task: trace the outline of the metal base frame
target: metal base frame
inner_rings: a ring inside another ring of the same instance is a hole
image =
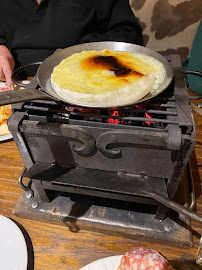
[[[49,195],[49,202],[43,202],[37,190],[40,188],[34,185],[40,181],[35,181],[30,185],[34,193],[34,197],[28,192],[23,191],[18,200],[14,210],[15,215],[22,218],[31,219],[66,226],[70,232],[78,233],[86,230],[104,233],[111,235],[116,235],[132,239],[137,239],[143,241],[149,241],[161,243],[182,248],[191,248],[193,244],[192,239],[192,232],[189,219],[184,216],[173,211],[170,211],[168,217],[162,221],[156,220],[155,218],[156,205],[150,206],[137,203],[120,201],[70,193],[57,192],[57,198],[55,191],[51,194],[50,190],[45,192]]]

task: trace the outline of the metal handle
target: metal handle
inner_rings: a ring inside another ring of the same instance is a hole
[[[42,64],[42,62],[33,62],[35,63],[28,64],[18,68],[14,71],[11,77],[12,80],[14,84],[19,85],[17,86],[24,87],[28,85],[20,82],[19,82],[17,78],[19,75],[21,73],[27,69],[29,69],[29,68],[34,66],[38,66]]]
[[[201,77],[202,77],[202,72],[198,71],[190,70],[184,70],[184,72],[183,70],[184,74],[188,74],[195,75]],[[189,96],[189,100],[201,100],[202,99],[202,95],[196,95],[192,96]]]
[[[181,140],[181,131],[179,127],[176,127],[173,131],[169,127],[167,132],[164,133],[156,131],[155,134],[149,131],[141,130],[124,130],[126,129],[109,131],[103,133],[97,138],[96,143],[97,148],[101,153],[107,157],[112,158],[118,158],[122,156],[121,150],[113,150],[108,147],[113,144],[117,146],[124,144],[132,144],[145,145],[148,147],[152,146],[162,147],[165,149],[176,150],[180,150]]]
[[[202,224],[202,218],[201,216],[177,203],[172,200],[161,195],[156,192],[152,191],[143,191],[144,194],[149,197],[154,199],[159,202],[176,211],[198,222]]]
[[[184,70],[184,74],[188,74],[195,75],[201,77],[202,77],[202,72],[198,71],[190,70]]]
[[[28,88],[24,89],[21,89],[12,91],[8,91],[0,92],[0,106],[4,105],[11,104],[19,103],[33,100],[44,99],[50,99],[49,95],[45,94],[45,92],[43,92],[37,89],[33,89]]]
[[[187,172],[187,174],[188,184],[191,197],[191,201],[189,207],[188,206],[189,210],[193,210],[196,204],[196,199],[195,195],[194,184],[192,172],[191,165],[190,161],[189,160],[186,168]]]
[[[202,95],[189,95],[189,100],[201,100],[202,99]]]

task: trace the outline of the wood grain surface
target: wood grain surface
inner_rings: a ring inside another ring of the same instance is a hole
[[[91,262],[104,257],[116,255],[121,255],[135,246],[150,247],[160,252],[169,260],[177,270],[191,270],[202,269],[202,267],[196,265],[195,261],[200,237],[202,233],[202,226],[198,223],[192,221],[192,226],[194,234],[194,246],[190,249],[182,249],[159,244],[128,239],[120,237],[107,235],[94,232],[80,231],[77,233],[70,232],[67,227],[30,220],[18,218],[13,214],[13,210],[20,194],[22,189],[18,186],[18,177],[24,165],[14,141],[5,141],[0,143],[0,214],[13,219],[19,225],[23,232],[27,241],[29,256],[29,261],[28,270],[54,270],[59,269],[78,270],[85,265]],[[196,131],[197,135],[195,148],[191,156],[191,162],[197,201],[196,211],[202,215],[202,199],[201,190],[202,168],[202,118],[198,113],[194,112],[194,117],[196,125]],[[194,101],[195,105],[198,102]]]

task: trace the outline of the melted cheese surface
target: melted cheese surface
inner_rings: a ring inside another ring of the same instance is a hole
[[[59,65],[55,67],[51,78],[55,84],[57,84],[60,88],[69,90],[75,92],[87,94],[96,94],[103,95],[120,88],[126,87],[129,85],[133,84],[150,73],[159,70],[154,60],[154,63],[151,58],[145,57],[142,55],[137,55],[126,52],[116,52],[105,49],[101,51],[83,51],[80,53],[76,53],[61,61]]]

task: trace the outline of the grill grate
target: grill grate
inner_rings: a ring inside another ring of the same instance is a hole
[[[119,108],[114,110],[110,109],[107,110],[89,109],[73,106],[67,106],[61,105],[53,101],[46,101],[48,100],[27,102],[22,104],[20,110],[25,111],[28,118],[32,120],[33,119],[40,121],[46,120],[58,122],[59,121],[69,121],[73,120],[74,124],[78,120],[80,125],[82,120],[83,121],[97,122],[111,125],[111,124],[147,127],[152,128],[158,128],[165,129],[168,124],[179,125],[179,121],[178,121],[176,104],[175,99],[173,95],[173,85],[159,96],[155,98],[144,103],[124,108]],[[19,105],[13,107],[14,111],[19,109]]]

